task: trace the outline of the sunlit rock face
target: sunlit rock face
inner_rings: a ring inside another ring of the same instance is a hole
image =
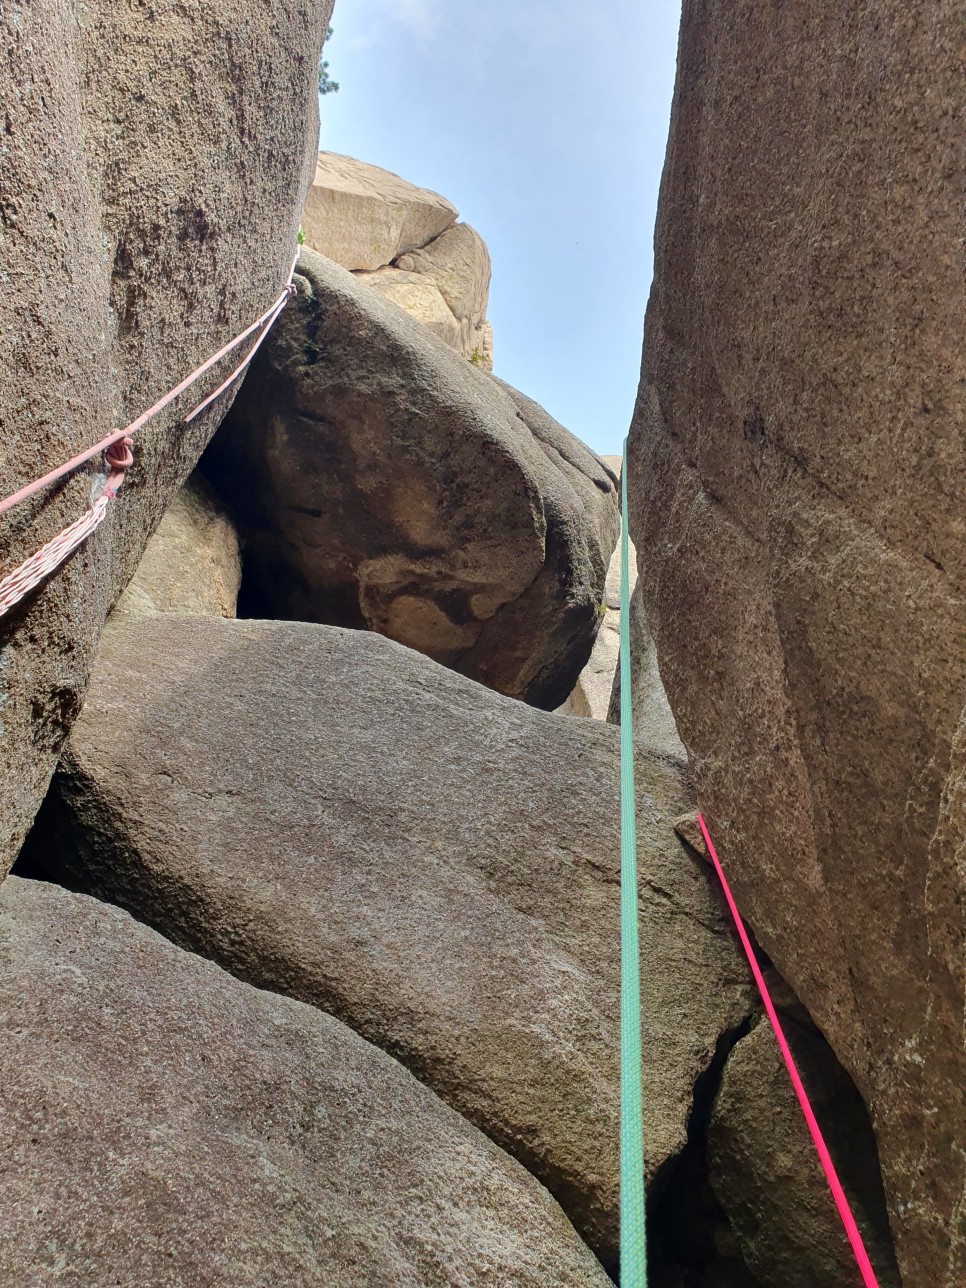
[[[643,374],[629,447],[632,534],[637,545],[643,600],[668,696],[716,842],[757,938],[807,1006],[866,1100],[874,1125],[905,1288],[958,1288],[966,1279],[966,1048],[963,1041],[966,812],[963,808],[963,727],[966,692],[966,368],[962,220],[964,175],[961,13],[916,0],[725,6],[690,0],[684,5],[678,82],[656,239],[655,280],[647,316]]]
[[[134,576],[113,610],[114,618],[167,612],[234,617],[242,572],[238,534],[230,518],[200,474],[195,473],[175,496],[150,540]]]
[[[394,261],[397,257],[422,248],[457,222],[458,211],[447,199],[379,167],[332,152],[318,152],[314,177],[307,195],[301,222],[306,245],[351,270],[375,270]]]
[[[457,222],[458,212],[448,200],[381,168],[332,152],[320,152],[303,215],[303,231],[307,245],[358,275],[361,280],[400,307],[476,365],[491,369],[493,354],[492,330],[486,316],[491,269],[489,253],[481,236],[467,224]]]
[[[206,472],[234,514],[246,541],[242,615],[296,619],[375,630],[510,696],[550,709],[565,700],[593,647],[618,520],[616,478],[597,457],[534,402],[480,370],[338,265],[307,249],[298,268],[298,292],[256,359],[241,395],[205,457]]]

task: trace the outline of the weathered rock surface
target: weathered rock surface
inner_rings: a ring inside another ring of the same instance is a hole
[[[563,702],[589,655],[598,626],[607,563],[617,537],[616,480],[592,453],[532,402],[463,360],[402,312],[325,258],[307,250],[300,265],[299,291],[256,360],[235,407],[206,457],[206,472],[233,510],[247,543],[243,598],[247,615],[300,619],[376,630],[513,697],[552,709]]]
[[[355,273],[357,278],[411,315],[457,352],[487,370],[492,369],[492,330],[486,318],[491,267],[488,249],[479,234],[468,225],[455,222],[458,213],[450,203],[437,194],[411,184],[389,171],[334,153],[320,151],[314,181],[308,196],[303,226],[307,246]]]
[[[686,752],[680,741],[660,676],[653,642],[646,624],[641,596],[636,588],[638,578],[636,552],[633,542],[629,542],[630,586],[630,616],[629,629],[634,667],[632,686],[633,725],[638,743],[686,763]],[[603,620],[590,659],[567,701],[559,710],[563,713],[620,723],[621,687],[619,670],[621,562],[619,534],[618,542],[611,559],[605,587]],[[618,455],[600,458],[618,479],[623,460]]]
[[[537,1174],[602,1258],[613,1261],[617,1229],[619,882],[618,736],[612,726],[546,714],[512,702],[376,635],[303,624],[164,617],[123,621],[103,639],[91,695],[29,846],[29,862],[135,911],[178,943],[212,958],[250,982],[315,1003],[388,1051]],[[747,978],[700,863],[688,857],[670,826],[691,795],[677,763],[644,753],[637,764],[647,1105],[644,1148],[651,1177],[684,1145],[695,1079],[710,1062],[719,1036],[750,1010]]]
[[[267,307],[286,279],[315,147],[317,58],[330,4],[299,0],[178,3],[160,0],[145,8],[103,0],[4,6],[0,14],[5,122],[0,160],[0,467],[5,496],[128,421]],[[96,639],[109,607],[131,575],[165,507],[190,472],[227,402],[185,427],[176,427],[181,406],[160,417],[138,436],[137,461],[106,521],[82,551],[22,609],[0,622],[0,875],[11,863],[42,798],[66,731],[79,708]],[[89,501],[96,465],[0,519],[0,575],[11,569],[83,512]]]
[[[404,309],[465,357],[488,370],[492,369],[492,330],[486,318],[491,267],[487,247],[478,233],[467,224],[455,224],[421,250],[400,257],[391,265],[370,273],[360,272],[355,276]]]
[[[770,1027],[764,1016],[751,1033],[736,1044],[727,1061],[711,1119],[708,1142],[711,1183],[737,1237],[746,1262],[764,1288],[837,1288],[856,1279],[855,1261]],[[783,1016],[783,1026],[877,1276],[880,1288],[897,1288],[899,1281],[889,1230],[874,1135],[861,1097],[820,1034]]]
[[[763,946],[810,1011],[863,1094],[874,1123],[905,1288],[959,1288],[966,1280],[966,1074],[962,770],[950,756],[966,703],[966,371],[962,219],[963,169],[962,9],[912,0],[876,0],[866,5],[721,6],[690,0],[684,6],[678,84],[657,235],[655,282],[647,318],[643,379],[630,444],[632,530],[661,672],[712,829],[741,904]]]
[[[294,1001],[251,988],[117,911],[83,896],[11,876],[0,889],[0,1131],[4,1166],[0,1171],[0,1277],[3,1283],[61,1288],[162,1284],[175,1288],[388,1288],[491,1288],[495,1286],[605,1288],[609,1281],[549,1196],[527,1173],[393,1061],[327,1015]]]
[[[619,614],[620,554],[618,550],[612,558],[607,575],[600,626],[591,655],[566,701],[558,709],[559,713],[600,720],[607,720],[612,689],[619,660],[620,634]]]
[[[171,612],[234,617],[241,578],[241,562],[238,535],[230,518],[200,474],[195,473],[175,496],[146,548],[138,568],[114,609],[114,617],[127,614],[139,615]]]
[[[341,154],[319,151],[314,178],[307,195],[301,224],[307,246],[350,270],[375,270],[389,264],[401,255],[421,249],[456,222],[457,209],[441,195],[415,185],[386,170]]]
[[[674,757],[686,764],[687,753],[680,739],[660,674],[654,641],[645,618],[645,608],[640,586],[636,584],[631,599],[629,628],[632,662],[631,690],[632,723],[636,739],[652,749]],[[609,722],[620,724],[621,691],[619,670],[615,670],[607,715]],[[636,582],[636,558],[634,577]]]
[[[607,718],[619,660],[620,632],[621,550],[619,537],[608,567],[602,606],[602,619],[590,658],[566,701],[558,710],[562,714],[603,720]],[[600,458],[616,477],[620,475],[621,457],[605,456]],[[632,546],[630,553],[631,587],[636,583],[636,564]]]

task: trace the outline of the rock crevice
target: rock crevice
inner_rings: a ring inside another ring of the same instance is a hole
[[[27,852],[35,866],[130,909],[179,944],[213,959],[245,980],[317,1005],[396,1057],[547,1184],[606,1265],[615,1258],[617,1226],[618,816],[618,738],[611,726],[550,715],[515,703],[372,634],[299,624],[163,616],[124,621],[104,639],[91,698]],[[746,976],[699,864],[681,848],[669,821],[689,805],[691,795],[678,763],[644,752],[638,761],[649,1113],[645,1148],[651,1176],[683,1147],[694,1081],[712,1059],[720,1034],[740,1022],[751,1004]]]
[[[924,3],[880,0],[844,14],[819,3],[735,11],[687,0],[682,17],[679,72],[656,237],[655,276],[647,317],[641,386],[628,448],[632,532],[639,554],[643,606],[678,729],[689,754],[697,791],[742,908],[766,950],[803,1000],[862,1094],[875,1126],[890,1217],[905,1288],[957,1288],[966,1273],[961,1139],[966,1139],[962,871],[956,864],[966,813],[942,817],[956,774],[950,755],[966,700],[966,519],[953,499],[966,495],[962,327],[966,298],[958,255],[963,179],[961,62],[950,22]]]

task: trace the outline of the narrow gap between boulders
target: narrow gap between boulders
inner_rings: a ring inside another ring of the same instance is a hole
[[[709,1271],[717,1272],[715,1281],[741,1288],[757,1288],[757,1282],[746,1267],[726,1216],[712,1190],[708,1173],[707,1138],[712,1111],[727,1059],[738,1042],[750,1032],[751,1017],[720,1036],[710,1066],[696,1079],[685,1147],[660,1170],[651,1188],[647,1214],[651,1288],[705,1288]]]

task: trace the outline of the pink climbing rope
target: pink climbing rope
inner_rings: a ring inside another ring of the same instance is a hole
[[[713,866],[718,877],[770,1022],[836,1205],[861,1273],[865,1288],[878,1288],[878,1283],[855,1220],[806,1092],[748,935],[702,815],[698,814],[698,820]]]
[[[0,618],[52,572],[93,533],[105,516],[109,503],[122,483],[126,469],[133,461],[130,436],[112,443],[105,454],[110,470],[105,485],[92,505],[85,513],[37,551],[0,582]]]
[[[296,255],[283,290],[268,310],[198,367],[125,428],[113,431],[94,445],[0,501],[0,515],[63,477],[103,452],[109,473],[106,483],[88,510],[0,581],[0,618],[63,563],[99,526],[133,459],[131,448],[134,434],[174,401],[211,368],[257,331],[257,339],[241,362],[219,386],[182,419],[186,425],[219,397],[244,372],[295,291],[293,279],[298,260]]]

